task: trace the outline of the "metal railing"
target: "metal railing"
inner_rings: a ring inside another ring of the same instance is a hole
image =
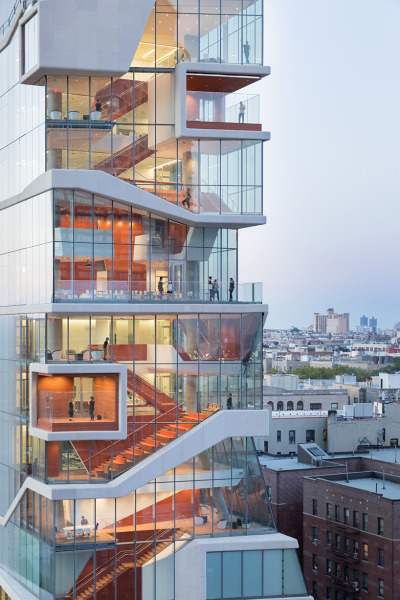
[[[21,5],[25,11],[28,6],[36,4],[37,0],[16,0],[12,8],[8,18],[0,27],[0,39],[10,27],[18,10]]]

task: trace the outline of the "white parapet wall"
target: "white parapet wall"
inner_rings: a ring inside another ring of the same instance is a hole
[[[216,538],[194,539],[179,549],[175,556],[175,600],[205,600],[207,596],[207,576],[206,561],[207,553],[214,552],[228,552],[261,550],[265,551],[272,550],[295,550],[299,547],[296,539],[277,533],[272,534]],[[310,595],[292,594],[285,594],[284,598],[296,598],[296,600],[313,600]],[[300,575],[300,584],[299,589],[305,590],[305,586]],[[295,566],[298,576],[300,567],[297,563]],[[275,599],[268,595],[269,600]],[[283,577],[283,573],[278,576]],[[297,573],[293,573],[294,578]],[[276,597],[282,598],[282,595]]]

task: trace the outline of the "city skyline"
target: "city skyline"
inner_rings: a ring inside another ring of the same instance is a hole
[[[363,313],[376,316],[380,328],[391,328],[399,319],[396,300],[400,287],[394,276],[397,261],[390,241],[396,239],[396,198],[400,188],[396,162],[399,151],[400,125],[396,118],[399,84],[394,77],[399,49],[397,30],[400,14],[399,4],[389,0],[324,3],[308,0],[293,3],[288,0],[265,0],[265,55],[267,64],[272,64],[272,72],[267,82],[257,85],[268,90],[261,108],[264,128],[271,132],[271,140],[264,146],[264,212],[267,217],[267,227],[242,232],[239,240],[242,250],[239,265],[239,280],[264,281],[264,302],[269,304],[268,327],[309,326],[314,312],[334,305],[339,312],[350,312],[350,327],[354,329]]]

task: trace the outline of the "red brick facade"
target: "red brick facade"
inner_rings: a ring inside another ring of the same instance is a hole
[[[309,592],[314,594],[317,585],[317,599],[329,598],[329,588],[332,600],[349,600],[355,598],[370,599],[383,598],[393,600],[400,598],[400,573],[399,569],[400,549],[399,535],[400,523],[400,501],[383,498],[379,494],[366,492],[332,482],[325,479],[304,479],[303,560],[304,575]],[[363,514],[368,516],[367,532],[363,530]],[[378,531],[378,518],[382,519],[383,533]],[[331,518],[327,517],[327,504],[331,505]],[[353,520],[355,510],[358,514],[358,527]],[[348,512],[348,523],[345,517],[345,508]],[[384,589],[379,591],[379,579]],[[383,564],[378,566],[379,558]],[[380,558],[377,550],[381,549]],[[330,545],[328,538],[330,532]]]

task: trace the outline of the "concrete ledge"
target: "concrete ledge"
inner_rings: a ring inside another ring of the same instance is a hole
[[[37,596],[31,593],[28,589],[23,586],[4,570],[0,568],[0,586],[10,598],[10,600],[37,600]]]
[[[298,549],[298,540],[279,533],[272,533],[246,536],[194,539],[179,549],[175,556],[175,600],[185,600],[189,598],[193,600],[202,600],[207,597],[206,591],[207,583],[206,558],[207,552],[236,551],[273,550]],[[298,600],[313,600],[311,596],[285,594],[285,598],[294,598]],[[190,577],[182,577],[181,573],[190,573]],[[278,600],[281,596],[275,598],[268,596],[269,600]]]
[[[226,303],[221,304],[215,303],[193,304],[178,304],[171,302],[166,302],[162,304],[152,303],[120,303],[116,304],[90,303],[80,303],[49,303],[29,305],[23,305],[23,314],[44,313],[50,313],[56,315],[69,315],[78,314],[82,316],[91,315],[102,315],[106,316],[121,315],[151,314],[168,315],[172,313],[179,314],[190,314],[194,313],[205,314],[224,314],[228,313]],[[233,302],[229,304],[229,314],[258,313],[263,313],[265,319],[268,313],[268,304],[245,304]],[[21,305],[12,306],[0,307],[0,315],[6,315],[21,314]]]
[[[263,410],[224,410],[216,413],[164,447],[135,467],[124,473],[114,480],[107,483],[73,485],[67,484],[46,484],[31,477],[26,479],[4,516],[0,516],[0,525],[5,526],[9,521],[25,491],[29,489],[51,500],[72,499],[117,498],[125,496],[197,455],[198,453],[211,447],[230,437],[268,436],[269,432],[269,411]]]
[[[241,228],[266,224],[266,216],[253,214],[223,214],[215,213],[209,214],[193,213],[139,188],[101,171],[89,170],[65,170],[53,169],[40,175],[19,194],[0,203],[0,211],[32,197],[54,189],[71,189],[84,191],[118,201],[139,209],[148,211],[167,218],[175,219],[179,222],[196,227],[205,226]]]

